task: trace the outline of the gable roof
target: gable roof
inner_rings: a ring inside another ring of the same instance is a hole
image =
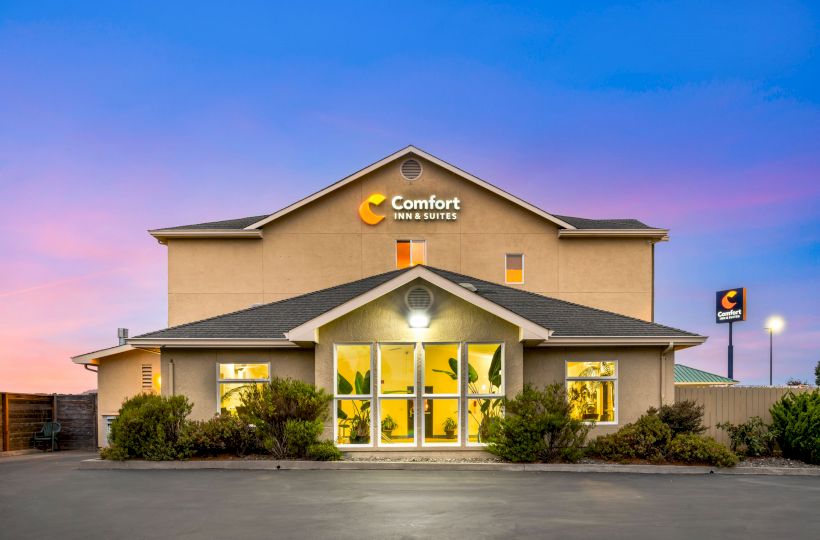
[[[675,364],[674,369],[674,383],[677,385],[733,385],[739,382],[739,381],[692,367],[680,364]]]
[[[542,329],[538,339],[544,340],[542,344],[558,345],[585,344],[589,341],[613,344],[653,344],[674,342],[684,347],[702,343],[706,338],[690,332],[509,287],[444,270],[425,266],[417,266],[412,268],[396,270],[299,296],[136,336],[127,342],[134,345],[172,345],[176,339],[200,341],[202,346],[213,339],[248,345],[290,341],[288,335],[295,329],[312,329],[309,323],[326,324],[326,315],[341,316],[333,312],[342,308],[355,309],[366,294],[378,289],[391,290],[418,277],[438,286],[443,286],[466,300],[528,329],[532,335]],[[464,283],[470,283],[476,292],[464,287]]]
[[[271,214],[155,229],[149,231],[154,237],[161,238],[167,236],[201,236],[206,230],[221,235],[239,236],[227,231],[256,231],[265,225],[306,205],[334,191],[391,162],[406,156],[413,155],[423,158],[509,201],[554,223],[565,230],[626,231],[638,231],[663,238],[668,234],[668,230],[651,227],[635,219],[592,219],[558,215],[549,213],[511,194],[506,191],[414,146],[410,145],[340,180],[333,184]],[[200,234],[186,235],[184,231],[195,231]],[[246,233],[242,236],[252,236]]]

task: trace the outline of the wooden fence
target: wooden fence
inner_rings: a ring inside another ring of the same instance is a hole
[[[706,434],[727,445],[730,441],[725,431],[715,427],[717,423],[728,422],[735,424],[743,423],[753,416],[760,416],[766,423],[771,422],[770,407],[788,392],[797,393],[814,390],[810,388],[788,387],[696,387],[676,386],[675,391],[675,401],[690,400],[704,406],[704,424],[707,428]]]
[[[54,420],[61,423],[61,431],[59,437],[61,449],[67,450],[97,447],[96,434],[97,394],[62,395],[0,393],[0,451],[21,450],[33,447],[32,435],[41,428],[44,422]]]

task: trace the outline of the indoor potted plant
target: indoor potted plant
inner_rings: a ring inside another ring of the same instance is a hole
[[[398,426],[398,425],[389,413],[381,422],[382,435],[388,439],[392,437],[392,433]]]
[[[451,439],[455,438],[455,431],[458,427],[456,421],[452,417],[448,417],[442,424],[442,428],[443,428],[445,432],[446,438]]]

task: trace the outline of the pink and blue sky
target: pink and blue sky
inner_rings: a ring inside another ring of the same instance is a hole
[[[434,2],[372,6],[305,3],[278,7],[268,2],[187,2],[84,3],[4,1],[0,11],[0,391],[77,392],[95,387],[95,376],[70,362],[70,356],[116,344],[116,327],[129,327],[134,334],[166,326],[166,252],[145,229],[270,213],[407,144],[415,144],[547,210],[586,217],[634,217],[671,230],[671,241],[657,246],[657,321],[711,336],[706,345],[679,353],[678,362],[725,374],[727,327],[714,324],[714,291],[737,286],[748,287],[749,321],[735,326],[735,376],[748,385],[768,382],[768,336],[763,329],[766,316],[777,313],[787,318],[786,330],[775,338],[775,383],[794,377],[810,380],[820,353],[820,12],[817,4],[789,2],[695,2],[583,3],[570,7]]]

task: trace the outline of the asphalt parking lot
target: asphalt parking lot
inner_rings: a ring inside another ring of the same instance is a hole
[[[77,463],[90,454],[61,453],[0,458],[0,538],[259,538],[546,538],[817,538],[820,525],[820,477],[728,476],[707,475],[699,476],[509,472],[353,471],[133,471],[77,470]]]

